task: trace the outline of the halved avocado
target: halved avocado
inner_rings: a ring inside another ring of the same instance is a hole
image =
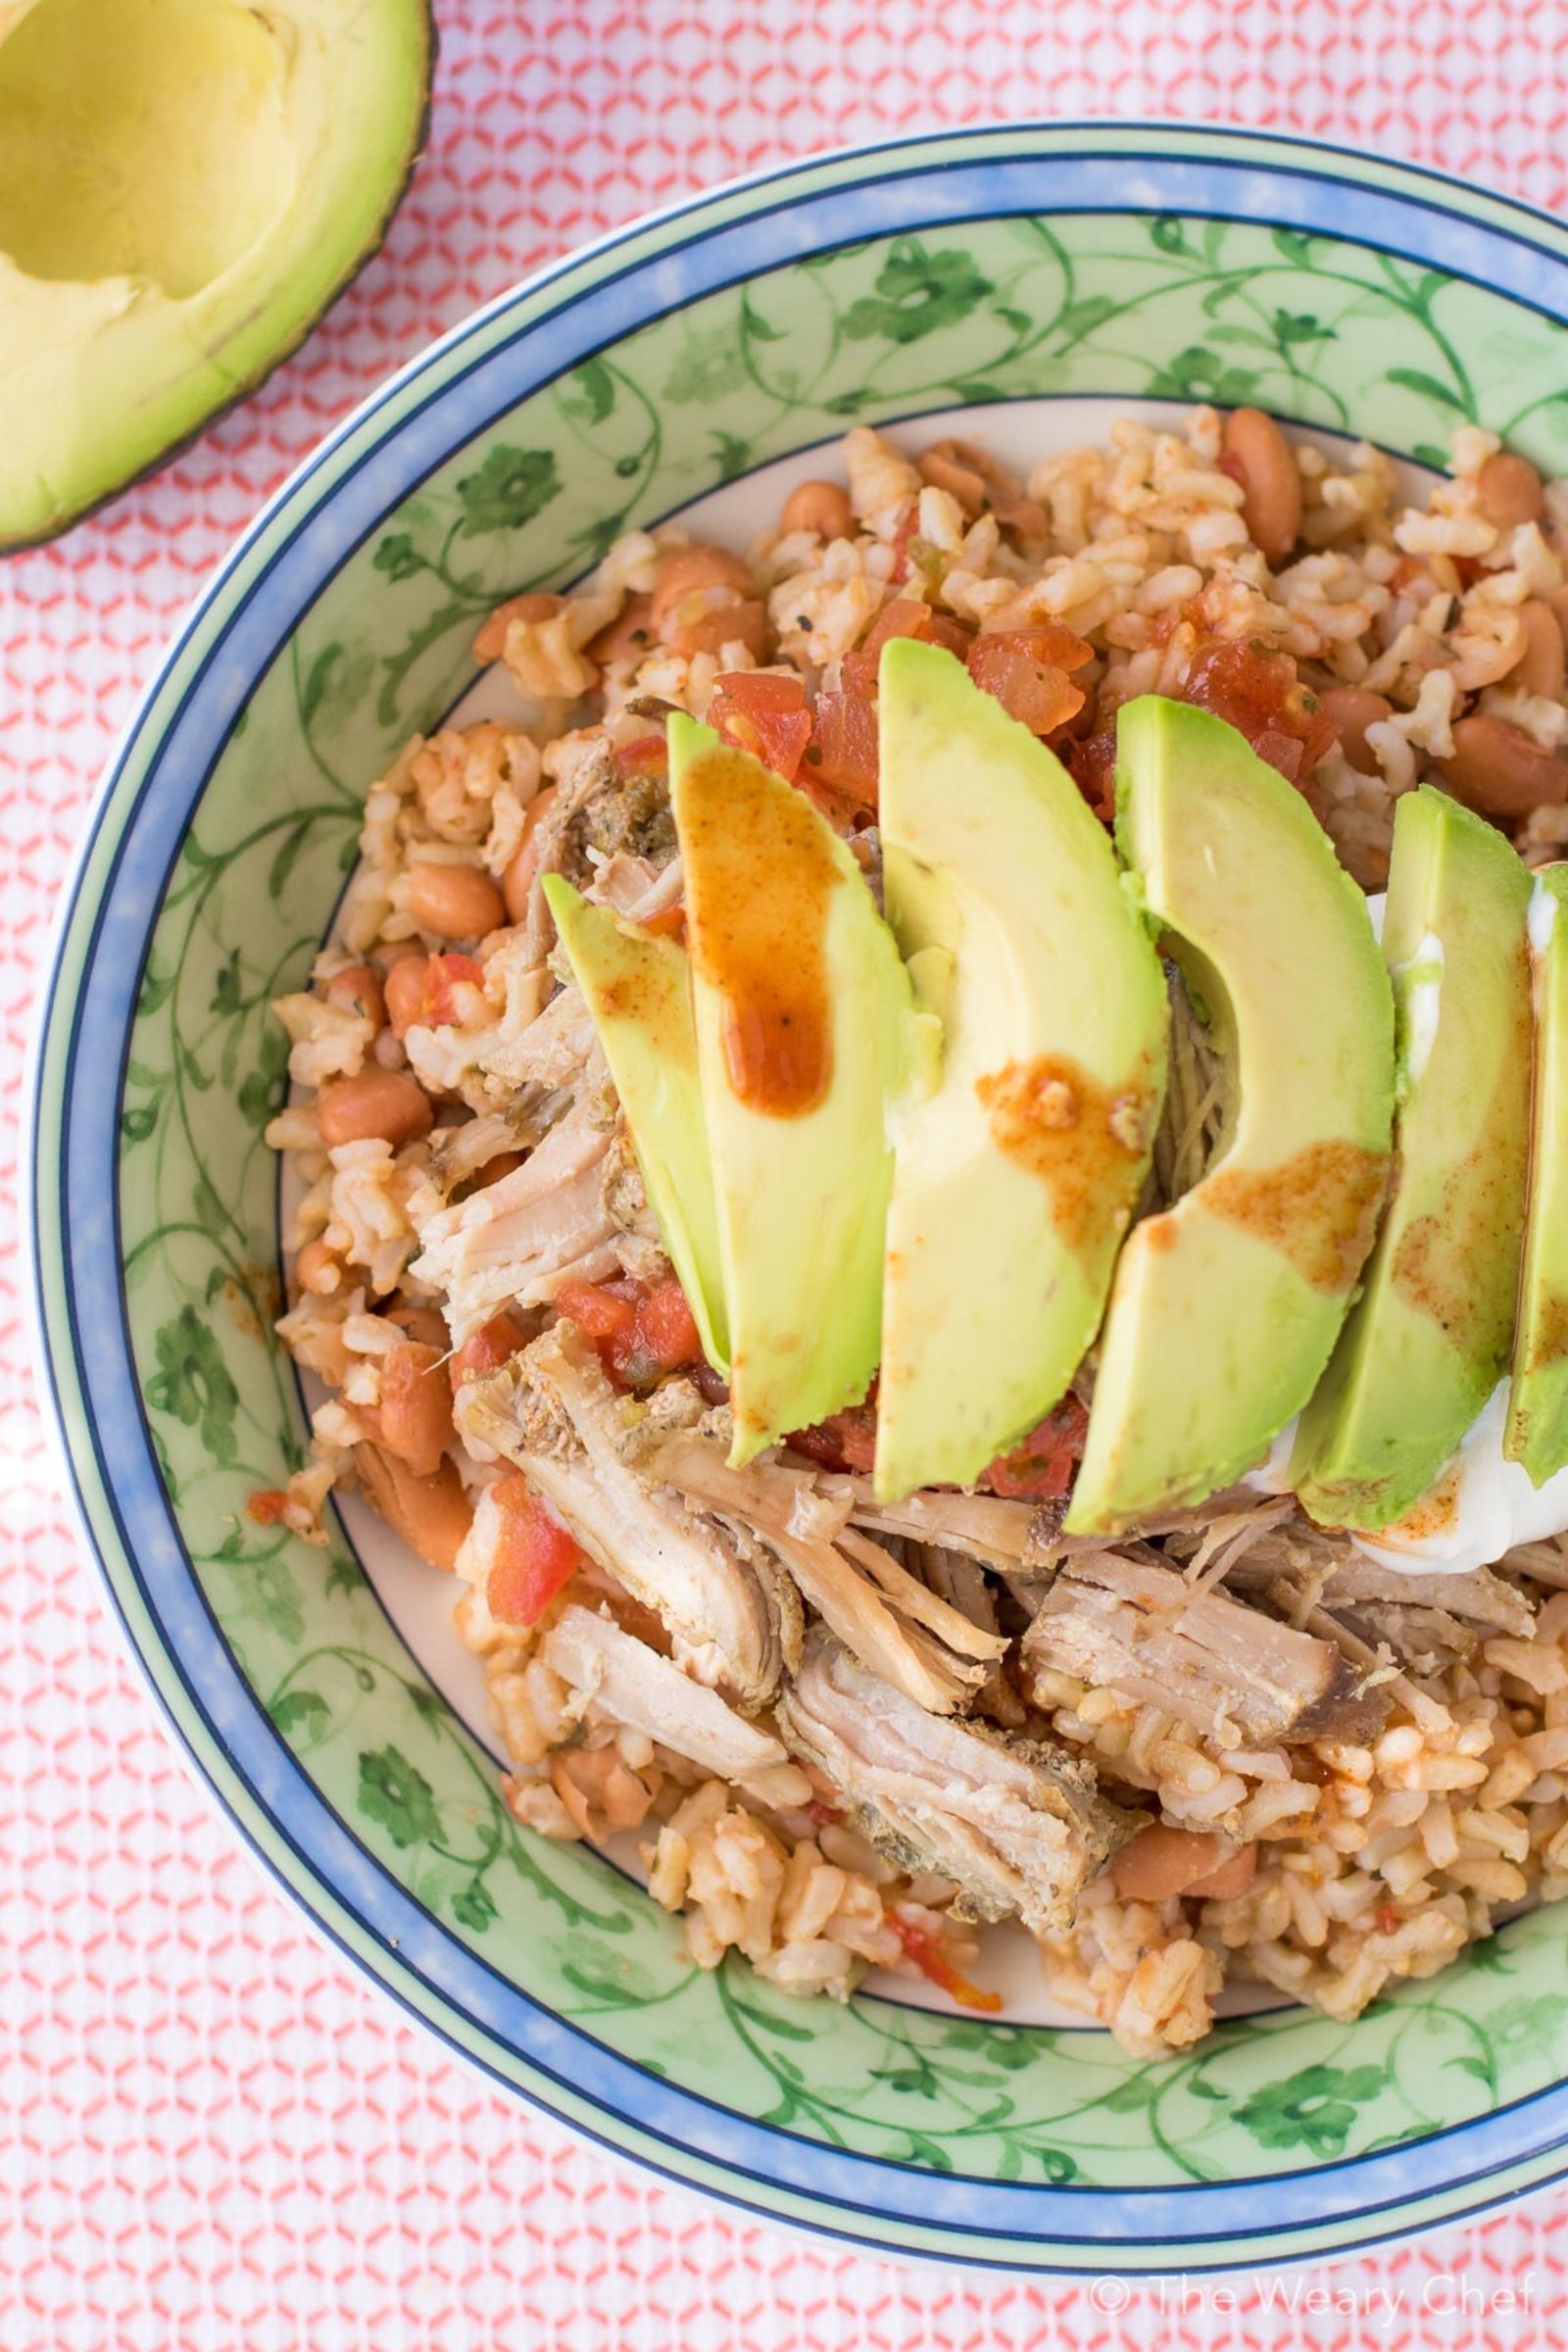
[[[0,13],[0,548],[44,540],[148,468],[261,379],[295,347],[379,241],[420,147],[434,45],[427,0],[12,0]]]
[[[1148,696],[1122,707],[1117,719],[1117,840],[1208,1024],[1231,1080],[1226,1131],[1204,1175],[1170,1207],[1137,1224],[1121,1252],[1102,1340],[1086,1448],[1065,1524],[1074,1533],[1118,1532],[1165,1508],[1200,1502],[1253,1465],[1308,1396],[1328,1360],[1373,1237],[1388,1171],[1394,1087],[1394,1022],[1392,994],[1360,896],[1304,799],[1227,723],[1198,709]]]
[[[1394,1188],[1364,1284],[1320,1387],[1302,1414],[1291,1462],[1291,1480],[1309,1515],[1322,1524],[1373,1531],[1394,1525],[1426,1494],[1509,1367],[1523,1234],[1528,1142],[1532,1007],[1526,925],[1531,877],[1503,835],[1440,792],[1423,785],[1397,802],[1382,948],[1398,998],[1400,1064]]]
[[[668,721],[671,798],[683,860],[699,1069],[714,1187],[729,1329],[734,1463],[863,1397],[878,1359],[884,1233],[892,1166],[884,1109],[909,1045],[911,991],[896,947],[852,851],[802,793],[697,722],[677,714]]]
[[[894,1111],[895,1176],[888,1227],[874,1486],[885,1500],[929,1484],[967,1485],[1059,1401],[1100,1322],[1117,1250],[1144,1186],[1163,1090],[1168,1013],[1164,981],[1149,929],[1122,881],[1108,837],[1054,756],[941,648],[899,638],[885,645],[880,665],[881,824],[888,918],[940,1037],[941,1072],[934,1086],[923,1069]]]
[[[583,898],[563,876],[553,873],[543,886],[557,928],[595,1023],[667,1255],[686,1295],[710,1364],[727,1375],[729,1344],[711,1170],[701,1096],[688,957],[681,946]]]
[[[1568,1463],[1568,863],[1555,863],[1537,873],[1529,909],[1528,929],[1532,963],[1535,1027],[1526,1237],[1504,1445],[1505,1457],[1520,1462],[1538,1488]]]

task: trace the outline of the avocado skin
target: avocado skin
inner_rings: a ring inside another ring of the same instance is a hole
[[[895,1161],[884,1289],[875,1494],[887,1501],[927,1484],[968,1486],[1059,1402],[1099,1324],[1115,1260],[1147,1174],[1163,1093],[1168,1016],[1163,975],[1147,927],[1123,886],[1108,837],[1053,753],[977,685],[950,652],[909,639],[891,639],[880,656],[881,820],[888,917],[912,969],[940,1079],[917,1064],[915,1083],[892,1110]]]
[[[1539,910],[1549,918],[1550,932],[1543,946],[1531,941],[1535,1019],[1530,1157],[1525,1244],[1504,1446],[1505,1457],[1519,1461],[1538,1488],[1568,1464],[1568,863],[1556,863],[1537,871],[1529,920],[1533,934]]]
[[[242,406],[302,347],[380,249],[427,147],[440,42],[431,0],[404,0],[418,35],[417,101],[405,145],[404,158],[360,244],[327,288],[261,363],[231,388],[196,412],[186,427],[172,434],[152,454],[135,463],[119,478],[74,498],[64,491],[47,520],[37,527],[11,532],[0,516],[0,556],[46,546],[103,511],[176,461],[206,436],[210,428]]]
[[[1291,1480],[1310,1515],[1323,1524],[1376,1532],[1400,1519],[1427,1494],[1509,1365],[1524,1222],[1529,1117],[1531,1006],[1526,929],[1530,875],[1501,833],[1429,785],[1397,803],[1382,954],[1392,976],[1419,961],[1429,934],[1444,951],[1438,1015],[1424,1069],[1404,1082],[1396,1127],[1396,1181],[1363,1289],[1321,1384],[1302,1416],[1291,1463]],[[1409,1046],[1408,989],[1400,998],[1401,1061]]]
[[[1168,946],[1206,1014],[1232,1080],[1228,1118],[1209,1169],[1176,1203],[1136,1225],[1121,1253],[1102,1339],[1086,1449],[1064,1526],[1073,1534],[1120,1533],[1164,1508],[1199,1503],[1253,1466],[1307,1398],[1328,1361],[1373,1236],[1387,1174],[1394,1089],[1394,1022],[1391,991],[1359,893],[1302,797],[1227,723],[1197,708],[1144,696],[1118,712],[1117,839],[1152,917],[1168,927]]]

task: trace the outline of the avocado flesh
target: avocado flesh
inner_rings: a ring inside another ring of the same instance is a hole
[[[702,1103],[687,955],[679,945],[584,899],[562,875],[549,875],[543,886],[557,928],[595,1024],[667,1255],[691,1307],[708,1361],[727,1376],[729,1347],[711,1170]]]
[[[377,242],[417,152],[428,88],[432,39],[426,0],[274,0],[265,11],[236,0],[37,0],[0,14],[0,403],[8,428],[0,447],[0,548],[45,538],[134,477],[256,382],[293,348]]]
[[[1375,1532],[1401,1518],[1429,1490],[1509,1365],[1524,1218],[1530,1090],[1531,996],[1526,928],[1531,877],[1505,839],[1488,823],[1426,785],[1397,802],[1382,950],[1398,1002],[1401,1061],[1394,1189],[1363,1289],[1317,1393],[1301,1416],[1290,1476],[1309,1515],[1323,1524]],[[1433,1006],[1434,947],[1442,958]]]
[[[895,945],[851,851],[803,794],[695,721],[676,714],[668,722],[672,807],[683,859],[699,1073],[713,1179],[729,1342],[734,1465],[863,1396],[878,1360],[883,1245],[892,1166],[884,1109],[909,1047],[911,992]]]
[[[1535,1021],[1526,1231],[1503,1450],[1506,1458],[1520,1462],[1537,1488],[1568,1464],[1568,863],[1556,863],[1536,872],[1528,918]]]
[[[1304,800],[1226,723],[1198,709],[1146,696],[1117,714],[1117,844],[1208,1022],[1229,1075],[1232,1110],[1211,1166],[1171,1207],[1140,1222],[1122,1250],[1103,1329],[1085,1453],[1064,1525],[1073,1533],[1118,1532],[1164,1508],[1200,1502],[1252,1466],[1310,1395],[1334,1346],[1373,1236],[1387,1177],[1394,1086],[1393,998],[1361,899]]]
[[[1153,941],[1121,880],[1109,840],[1055,757],[941,649],[902,638],[886,644],[880,661],[880,819],[888,918],[936,1034],[940,1078],[923,1069],[892,1111],[895,1162],[885,1271],[874,1492],[888,1501],[928,1484],[967,1486],[1059,1401],[1099,1324],[1115,1258],[1146,1178],[1165,1077],[1167,1000]]]

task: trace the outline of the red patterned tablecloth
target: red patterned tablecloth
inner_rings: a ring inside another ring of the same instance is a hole
[[[0,2343],[7,2352],[263,2352],[517,2346],[524,2352],[990,2352],[993,2346],[1550,2346],[1568,2334],[1568,2200],[1548,2193],[1478,2228],[1283,2280],[1036,2283],[896,2266],[755,2226],[612,2164],[463,2073],[312,1938],[190,1785],[121,1654],[57,1494],[33,1385],[16,1243],[22,1065],[57,893],[108,750],[175,617],[267,493],[355,400],[470,307],[561,250],[684,191],[796,153],[916,127],[1010,117],[1153,114],[1301,129],[1432,163],[1551,206],[1568,195],[1568,7],[1555,0],[436,0],[443,41],[428,152],[383,252],[295,360],[171,468],[52,548],[0,564]]]

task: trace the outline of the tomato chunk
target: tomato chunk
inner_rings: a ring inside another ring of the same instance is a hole
[[[617,775],[623,777],[662,772],[667,760],[665,738],[661,734],[648,734],[616,747],[612,755]]]
[[[483,1376],[508,1361],[527,1344],[526,1335],[518,1322],[505,1309],[493,1316],[453,1352],[448,1361],[449,1377],[454,1393],[466,1381]]]
[[[821,1423],[790,1434],[786,1442],[795,1450],[839,1472],[868,1472],[873,1468],[877,1430],[877,1420],[874,1399],[833,1415]]]
[[[939,645],[964,659],[973,641],[972,632],[949,616],[936,612],[926,604],[913,598],[900,598],[885,606],[877,615],[860,646],[842,660],[841,680],[847,690],[874,700],[877,691],[880,649],[891,639],[903,637]]]
[[[1007,1453],[994,1460],[979,1483],[1001,1497],[1036,1500],[1056,1499],[1069,1493],[1087,1436],[1088,1411],[1075,1396],[1067,1396]]]
[[[823,693],[817,697],[813,742],[807,753],[806,775],[815,784],[840,795],[858,807],[876,808],[879,777],[878,727],[876,703],[857,693]]]
[[[1072,719],[1085,705],[1085,694],[1056,662],[1040,658],[1028,640],[1049,635],[1045,632],[998,632],[979,636],[968,653],[969,673],[977,685],[995,697],[1008,713],[1038,735],[1045,735]]]
[[[534,1624],[586,1558],[582,1549],[520,1474],[502,1479],[491,1492],[501,1519],[497,1552],[487,1574],[486,1596],[492,1616],[502,1623],[528,1626]]]
[[[553,1299],[559,1314],[574,1322],[595,1344],[603,1368],[617,1387],[646,1390],[669,1372],[702,1360],[700,1336],[678,1279],[670,1276],[651,1285],[627,1277],[602,1286],[571,1282],[562,1285]]]
[[[896,1910],[889,1910],[887,1918],[908,1957],[926,1978],[961,2006],[985,2013],[998,2013],[1003,2005],[1000,1993],[979,1989],[957,1970],[948,1957],[937,1936],[922,1926],[908,1920]]]
[[[484,976],[482,966],[472,957],[461,953],[447,953],[428,956],[422,977],[423,1024],[428,1027],[452,1025],[462,1020],[463,1010],[455,992],[458,986],[465,983],[482,988]]]
[[[721,674],[707,715],[721,739],[753,754],[775,773],[793,783],[811,735],[812,724],[802,680],[766,672],[743,672]]]
[[[1309,773],[1328,748],[1336,732],[1310,690],[1299,682],[1295,658],[1261,639],[1214,641],[1200,649],[1191,665],[1181,698],[1228,721],[1247,737],[1255,752],[1293,782]]]
[[[253,1490],[247,1497],[247,1514],[255,1524],[265,1527],[277,1523],[290,1500],[286,1489]]]

